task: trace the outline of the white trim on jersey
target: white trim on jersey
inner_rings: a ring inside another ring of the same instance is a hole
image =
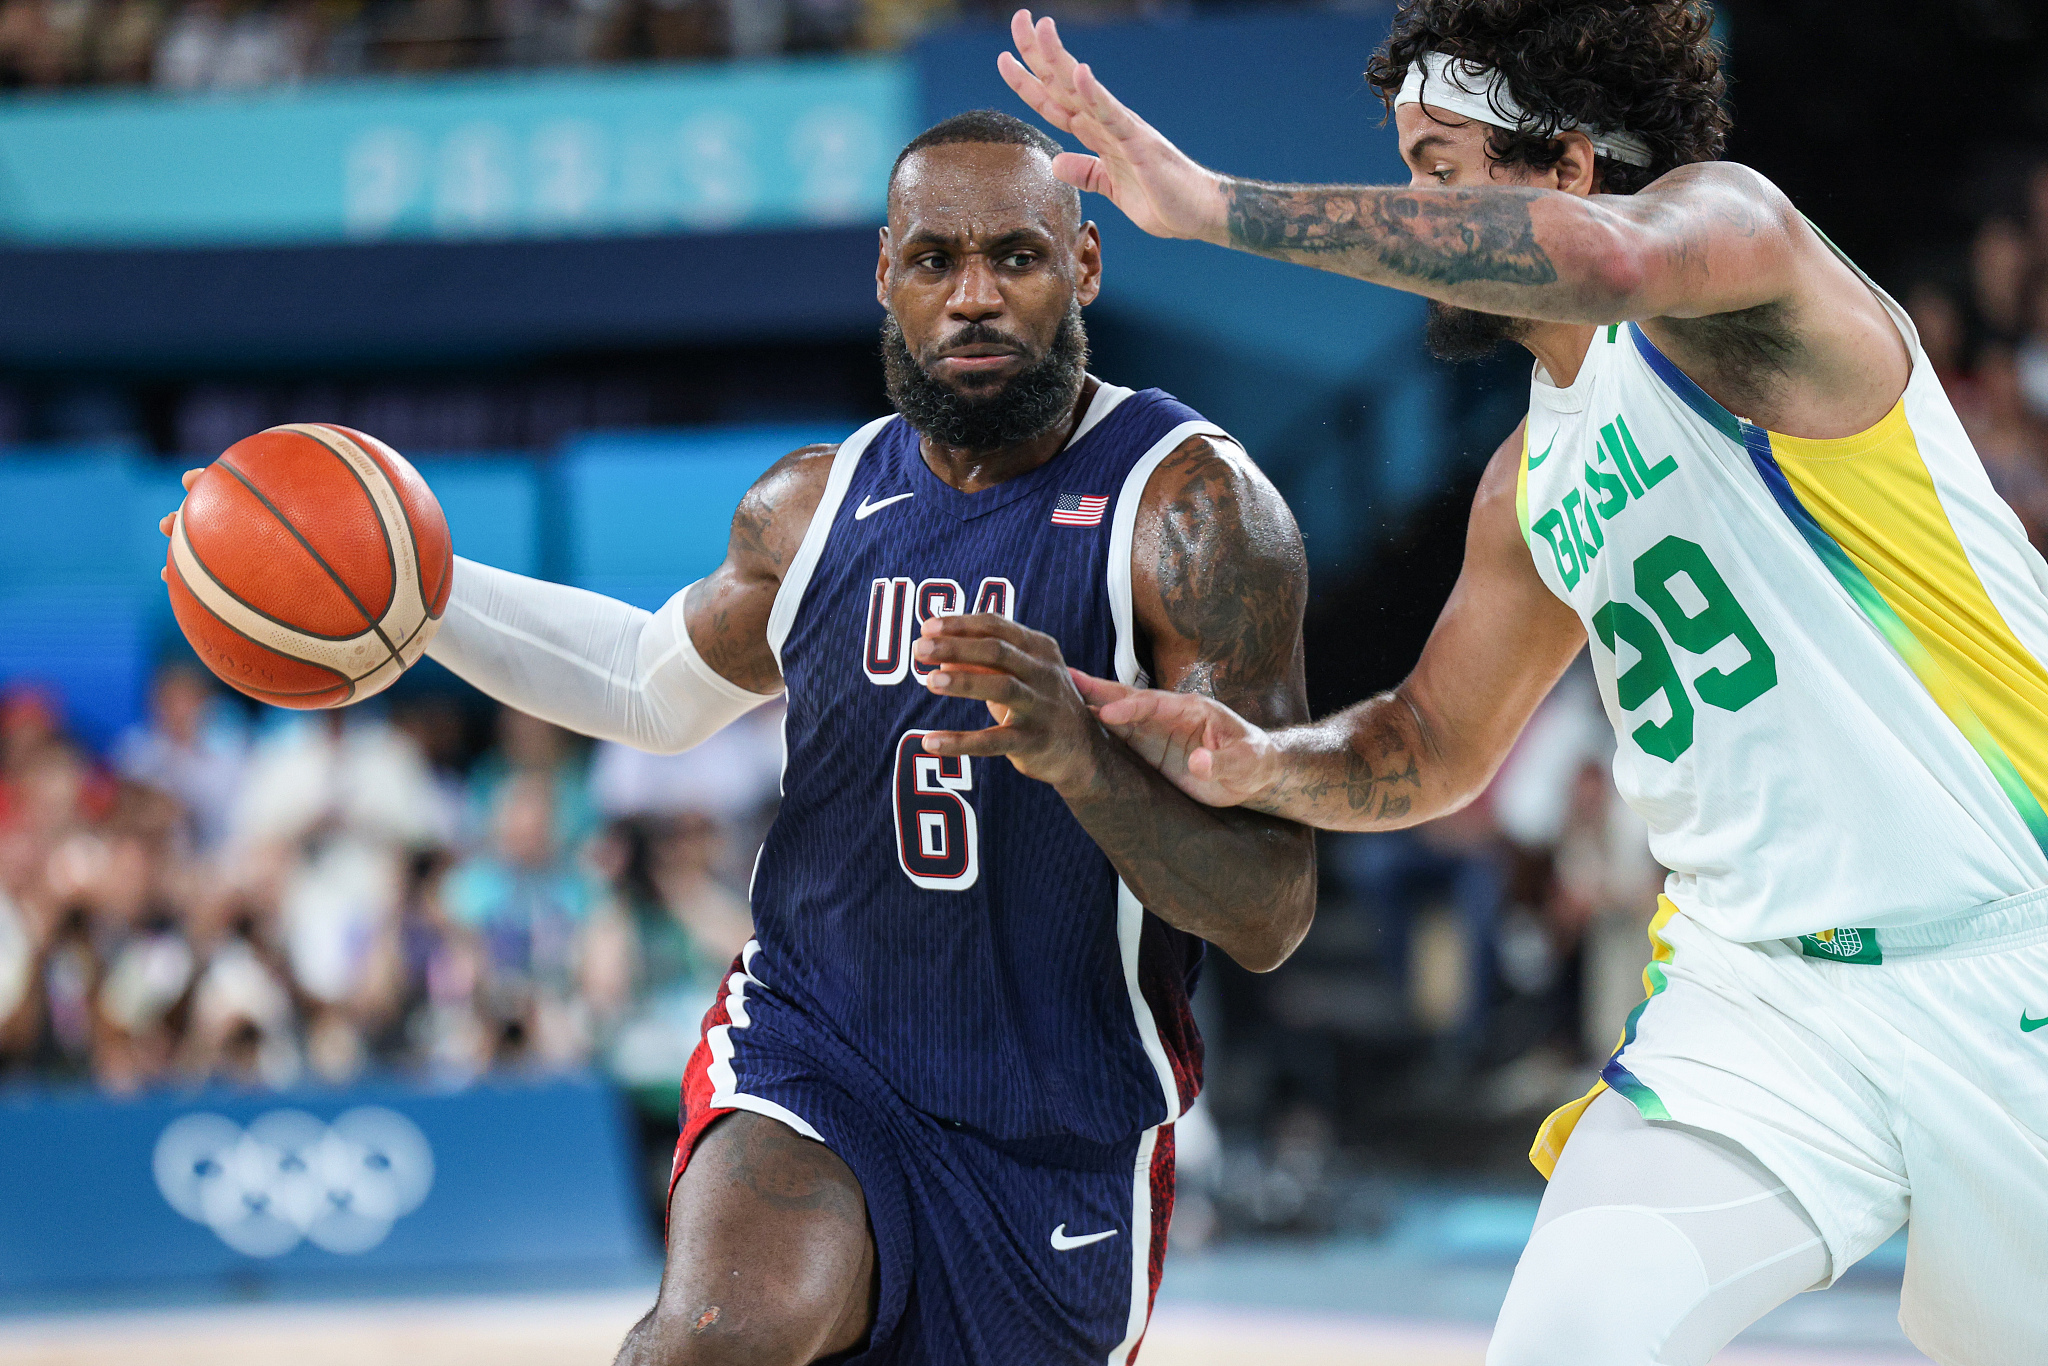
[[[1105,418],[1126,400],[1133,396],[1133,390],[1108,383],[1097,378],[1097,390],[1080,422],[1066,444],[1068,449],[1082,439]]]
[[[707,1031],[704,1038],[712,1057],[706,1073],[714,1088],[707,1108],[745,1110],[774,1119],[810,1140],[824,1142],[817,1130],[799,1116],[773,1101],[739,1091],[737,1077],[732,1062],[736,1049],[731,1030],[750,1028],[751,1021],[745,1005],[747,984],[763,985],[752,973],[752,965],[761,948],[757,940],[750,940],[741,953],[741,969],[730,975],[725,1003],[730,1022]]]
[[[1118,680],[1139,687],[1143,682],[1137,658],[1132,583],[1132,558],[1136,519],[1148,480],[1161,462],[1191,435],[1202,434],[1236,444],[1222,429],[1202,420],[1178,424],[1150,448],[1132,467],[1118,495],[1113,517],[1106,574],[1116,638],[1115,657]],[[1138,972],[1144,908],[1120,878],[1118,885],[1118,938],[1127,989],[1141,1043],[1158,1076],[1166,1109],[1165,1123],[1172,1123],[1180,1114],[1182,1100],[1153,1015],[1142,993]]]
[[[780,668],[782,648],[794,624],[802,601],[860,459],[877,435],[896,416],[892,414],[864,425],[840,444],[823,493],[772,604],[767,627],[767,640]]]
[[[1128,685],[1143,686],[1136,654],[1136,636],[1132,598],[1132,556],[1136,519],[1149,478],[1163,460],[1191,435],[1202,434],[1239,446],[1223,429],[1202,420],[1177,425],[1149,449],[1131,468],[1119,494],[1113,515],[1106,573],[1117,639],[1115,660],[1118,680]]]
[[[1150,1309],[1150,1262],[1154,1235],[1151,1202],[1151,1170],[1160,1129],[1155,1127],[1144,1132],[1138,1145],[1134,1176],[1131,1224],[1133,1255],[1131,1298],[1126,1337],[1111,1353],[1106,1366],[1130,1366],[1147,1329]]]

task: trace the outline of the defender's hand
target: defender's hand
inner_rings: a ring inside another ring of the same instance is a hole
[[[1224,807],[1246,804],[1270,788],[1278,776],[1278,751],[1269,734],[1220,702],[1200,694],[1137,689],[1075,672],[1075,682],[1103,725],[1183,792],[1206,805]]]
[[[977,732],[932,732],[923,740],[927,752],[944,755],[1007,756],[1019,772],[1063,790],[1088,782],[1094,773],[1093,746],[1103,742],[1101,728],[1077,690],[1055,639],[995,614],[938,616],[923,622],[922,635],[913,645],[913,657],[924,666],[941,666],[923,680],[933,693],[985,701],[1000,724]]]
[[[1096,156],[1062,153],[1052,167],[1061,180],[1109,198],[1141,229],[1156,236],[1225,242],[1227,208],[1219,177],[1192,160],[1118,100],[1064,48],[1051,17],[1034,22],[1028,9],[1013,15],[1012,32],[1018,55],[1003,52],[998,59],[999,72],[1012,89],[1050,124],[1077,137]]]

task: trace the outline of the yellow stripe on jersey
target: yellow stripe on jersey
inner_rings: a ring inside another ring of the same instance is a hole
[[[1662,933],[1679,910],[1668,898],[1660,894],[1656,912],[1647,928],[1652,957],[1643,974],[1645,997],[1629,1015],[1615,1049],[1597,1082],[1586,1094],[1551,1113],[1542,1124],[1528,1156],[1546,1180],[1550,1178],[1570,1136],[1589,1106],[1604,1090],[1615,1089],[1632,1102],[1646,1119],[1669,1120],[1671,1116],[1656,1093],[1637,1079],[1621,1062],[1622,1053],[1635,1038],[1640,1019],[1651,1000],[1669,985],[1663,966],[1673,961],[1673,949]]]
[[[1770,447],[1789,485],[1820,526],[1839,544],[1939,666],[1942,677],[2007,758],[2038,804],[2048,805],[2048,670],[2019,642],[1989,596],[1954,529],[1918,447],[1902,399],[1882,421],[1863,433],[1840,439],[1805,439],[1770,433]],[[1959,710],[1937,694],[1946,712]]]

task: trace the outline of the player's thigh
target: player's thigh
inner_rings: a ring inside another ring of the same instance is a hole
[[[1487,1355],[1488,1366],[1702,1366],[1745,1326],[1794,1295],[1828,1280],[1829,1252],[1808,1215],[1777,1179],[1740,1147],[1699,1131],[1644,1121],[1625,1098],[1606,1091],[1589,1107],[1559,1159],[1537,1226],[1519,1262]]]
[[[699,1141],[671,1197],[666,1264],[658,1302],[621,1352],[620,1366],[799,1366],[859,1346],[870,1329],[878,1285],[878,1260],[862,1191],[853,1171],[830,1149],[765,1116],[739,1111],[718,1120]]]

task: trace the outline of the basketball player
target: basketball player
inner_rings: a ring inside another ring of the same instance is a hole
[[[1134,393],[1088,376],[1081,308],[1097,296],[1102,268],[1097,231],[1050,169],[1057,143],[1010,116],[983,112],[942,122],[911,143],[894,168],[877,272],[888,388],[901,413],[779,461],[741,502],[724,564],[654,613],[462,561],[432,655],[497,699],[573,729],[658,751],[682,750],[786,689],[784,800],[754,875],[755,939],[732,969],[686,1077],[662,1291],[619,1357],[631,1366],[795,1366],[828,1357],[862,1363],[1124,1363],[1135,1357],[1157,1282],[1173,1188],[1171,1126],[1199,1088],[1200,1046],[1187,1005],[1206,940],[1257,971],[1278,965],[1308,929],[1314,893],[1311,834],[1291,821],[1192,801],[1100,728],[1067,668],[1200,692],[1268,725],[1306,719],[1300,635],[1306,576],[1300,538],[1282,500],[1228,435],[1158,389]]]
[[[1492,1366],[1699,1364],[1776,1303],[1833,1280],[1911,1217],[1903,1325],[1936,1361],[2001,1366],[2048,1362],[2048,1033],[2048,751],[2048,571],[1994,493],[1903,313],[1755,172],[1717,160],[1726,124],[1707,8],[1696,0],[1407,0],[1367,76],[1393,109],[1409,186],[1275,186],[1204,170],[1117,101],[1063,48],[1051,23],[1019,13],[1001,71],[1028,103],[1095,153],[1058,159],[1062,178],[1110,197],[1147,231],[1249,250],[1427,295],[1437,349],[1464,356],[1512,339],[1535,356],[1528,419],[1486,470],[1471,515],[1463,572],[1415,671],[1399,688],[1312,725],[1275,729],[1213,698],[1086,684],[1103,717],[1197,798],[1331,828],[1388,830],[1454,811],[1480,793],[1539,700],[1586,642],[1619,745],[1614,775],[1672,874],[1653,925],[1648,991],[1593,1093],[1547,1121],[1532,1156],[1552,1180],[1495,1331]]]

